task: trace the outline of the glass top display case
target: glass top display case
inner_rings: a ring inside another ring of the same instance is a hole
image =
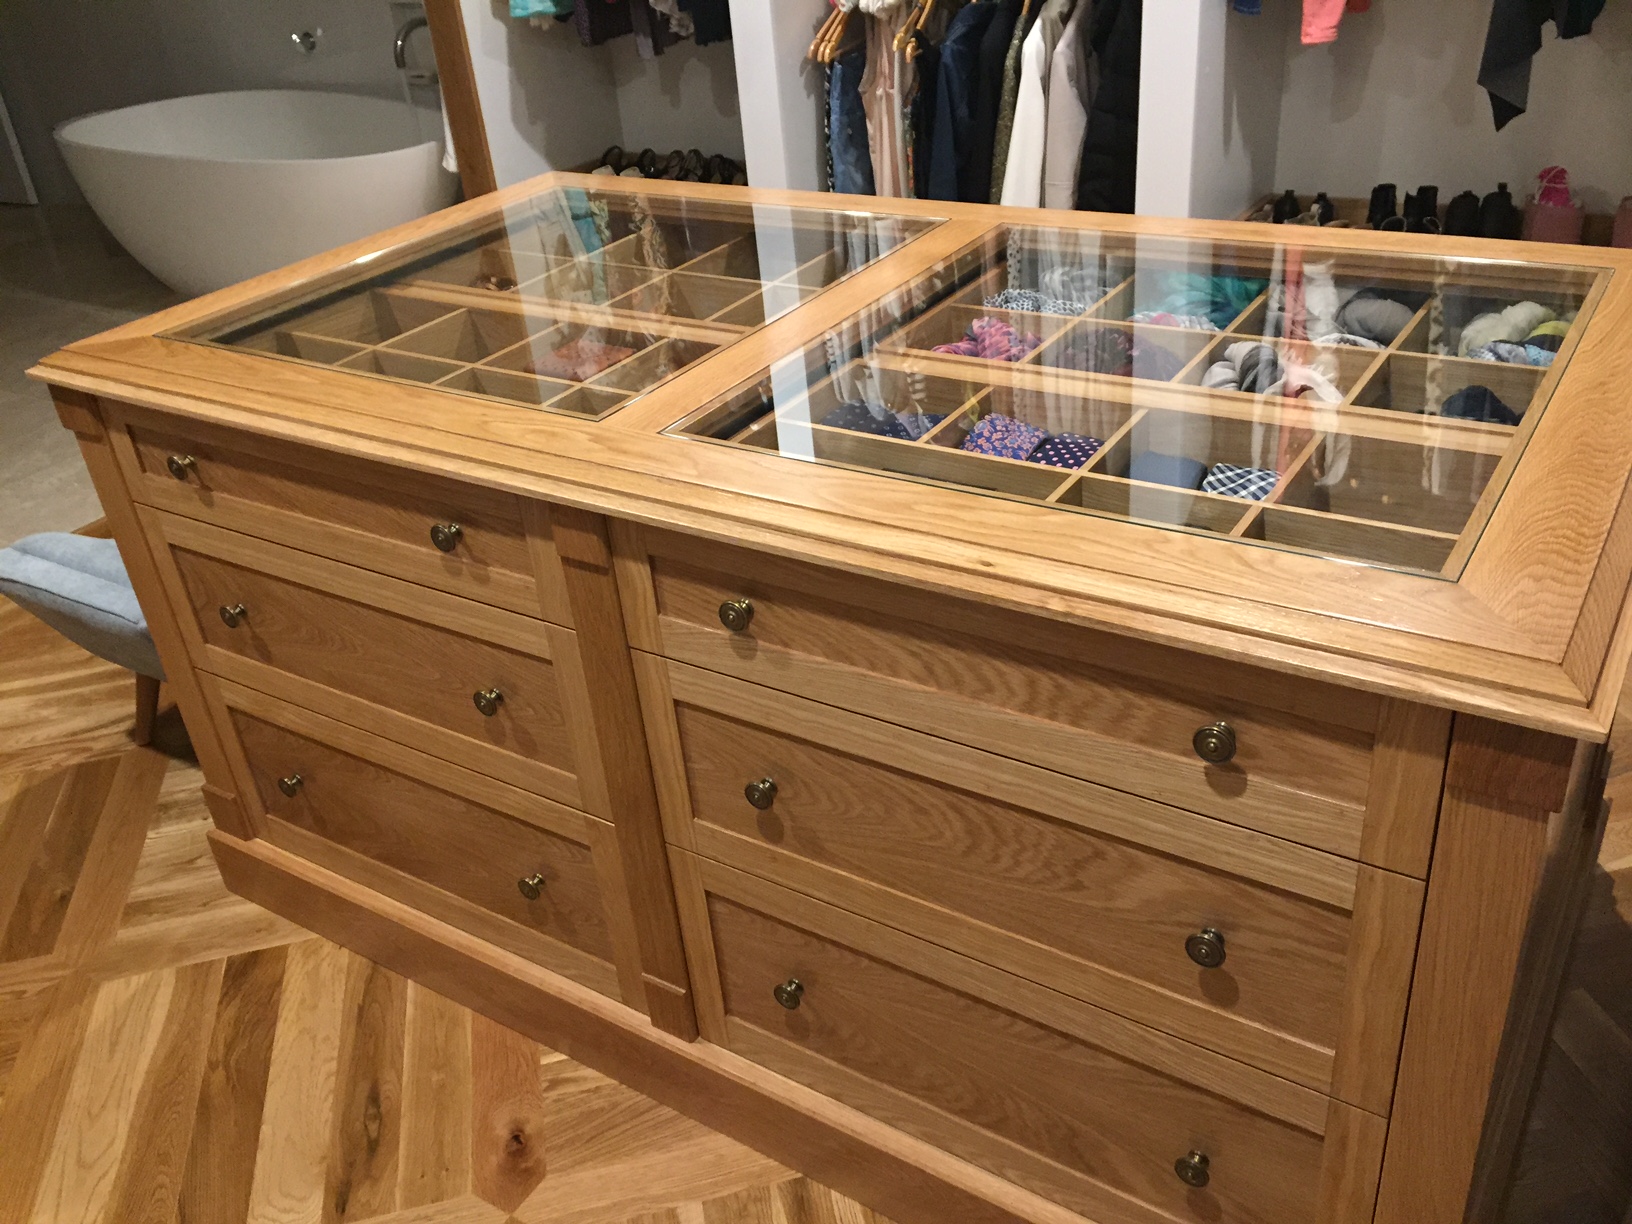
[[[337,284],[206,326],[172,336],[378,378],[400,380],[588,418],[602,417],[724,345],[732,343],[936,224],[933,219],[559,187],[530,198],[461,238],[440,240],[384,269],[348,270]]]
[[[1054,228],[997,227],[977,242],[668,428],[672,435],[1002,496],[1076,515],[1104,516],[1449,578],[1456,577],[1587,323],[1585,305],[1602,269],[1232,241],[1218,242]]]

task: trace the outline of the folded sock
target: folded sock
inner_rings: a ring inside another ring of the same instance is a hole
[[[1263,499],[1273,490],[1279,478],[1278,473],[1272,470],[1246,467],[1224,463],[1214,465],[1208,472],[1200,487],[1206,492],[1256,501]]]
[[[1006,289],[996,294],[985,298],[983,304],[988,308],[1040,313],[1080,316],[1090,307],[1085,303],[1052,297],[1032,290],[1016,289]]]
[[[1051,436],[1039,444],[1028,456],[1030,462],[1063,468],[1078,469],[1088,463],[1103,445],[1102,440],[1091,436],[1066,433]]]
[[[898,412],[857,402],[841,404],[819,422],[824,426],[910,441],[917,440],[944,419],[944,414],[927,414],[915,412]]]
[[[1020,360],[1041,344],[1041,337],[1030,333],[1022,333],[1004,320],[983,315],[971,322],[963,339],[956,342],[934,346],[933,352],[942,354],[977,357],[989,360],[1014,361]]]
[[[1199,488],[1207,470],[1205,465],[1195,459],[1152,451],[1144,451],[1132,460],[1128,474],[1130,479],[1151,483],[1168,485],[1192,490]]]
[[[1518,425],[1521,416],[1504,403],[1488,387],[1473,385],[1459,390],[1446,399],[1440,409],[1440,415],[1466,420],[1509,425]]]
[[[1046,431],[1038,427],[1002,414],[991,414],[980,419],[964,440],[961,448],[974,453],[1022,460],[1026,459],[1047,437]]]

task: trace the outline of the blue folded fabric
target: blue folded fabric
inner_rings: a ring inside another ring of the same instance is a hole
[[[530,19],[536,17],[549,17],[570,16],[574,9],[575,0],[509,0],[510,15],[516,19]]]
[[[1051,436],[1035,448],[1028,457],[1029,462],[1070,469],[1077,469],[1086,465],[1103,446],[1102,440],[1091,436],[1066,433]]]
[[[1521,417],[1502,401],[1487,386],[1471,385],[1458,391],[1446,399],[1440,409],[1440,415],[1466,420],[1514,426],[1519,424]]]
[[[1224,463],[1218,463],[1211,468],[1201,486],[1204,492],[1256,501],[1264,499],[1274,488],[1279,478],[1278,473],[1268,469],[1259,469]]]
[[[1199,488],[1207,470],[1206,465],[1194,459],[1151,451],[1144,451],[1132,460],[1128,474],[1130,479],[1194,490]]]

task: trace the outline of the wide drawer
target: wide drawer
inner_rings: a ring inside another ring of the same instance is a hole
[[[704,865],[709,877],[707,912],[728,1045],[739,1053],[1044,1194],[1104,1224],[1179,1220],[1239,1224],[1332,1224],[1369,1218],[1384,1130],[1383,1120],[1291,1086],[799,896]]]
[[[1361,853],[1380,720],[1391,703],[1363,694],[894,586],[656,531],[624,529],[621,544],[632,642],[642,649],[836,705],[1337,853],[1424,874],[1432,808],[1399,815],[1422,824],[1401,863]],[[1204,762],[1195,743],[1199,731],[1217,726],[1209,746],[1234,753],[1222,764]],[[1425,729],[1442,759],[1449,717]],[[1439,769],[1431,748],[1413,768]],[[1418,788],[1437,796],[1437,773]]]
[[[538,791],[571,806],[583,806],[568,709],[580,680],[574,632],[180,518],[145,512],[169,547],[160,567],[171,574],[193,616],[184,627],[200,667]]]
[[[195,423],[137,414],[131,419],[117,415],[110,432],[135,500],[474,599],[571,626],[572,616],[553,543],[547,507],[504,492]]]
[[[1387,1113],[1421,909],[1422,882],[1204,817],[672,661],[661,665],[674,720],[652,736],[661,775],[684,780],[662,792],[672,839],[686,848],[814,895],[1364,1107]]]
[[[272,842],[614,996],[618,993],[612,933],[584,816],[566,811],[539,812],[554,829],[485,806],[234,707],[230,716],[245,758],[267,838]]]

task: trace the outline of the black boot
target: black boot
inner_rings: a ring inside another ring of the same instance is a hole
[[[1275,202],[1272,213],[1272,222],[1277,223],[1285,223],[1301,215],[1303,209],[1293,190],[1289,189]]]
[[[1454,197],[1446,207],[1443,231],[1446,235],[1477,236],[1480,230],[1480,203],[1478,195],[1469,189]]]
[[[1506,183],[1499,183],[1497,190],[1485,196],[1480,206],[1479,217],[1479,235],[1488,238],[1519,238],[1522,232],[1522,215],[1514,204]]]
[[[1367,216],[1367,225],[1374,229],[1382,229],[1388,220],[1398,215],[1397,198],[1397,185],[1392,183],[1382,183],[1373,188]]]
[[[1335,207],[1326,192],[1319,192],[1315,198],[1313,205],[1319,224],[1323,226],[1331,224],[1335,218]]]
[[[1406,227],[1410,232],[1425,233],[1437,233],[1440,229],[1438,214],[1438,186],[1421,186],[1416,193],[1407,195],[1404,213]]]

